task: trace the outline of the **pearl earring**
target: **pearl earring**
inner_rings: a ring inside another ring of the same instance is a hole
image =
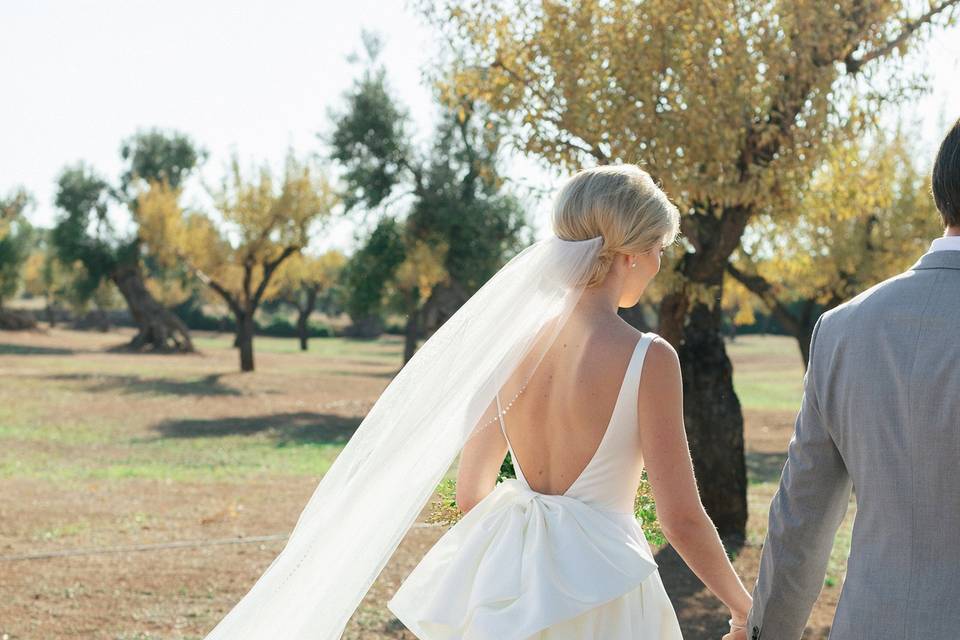
[[[635,268],[637,266],[636,262],[635,262],[631,264],[631,268]]]

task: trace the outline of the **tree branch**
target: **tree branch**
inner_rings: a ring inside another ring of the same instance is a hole
[[[591,155],[598,163],[603,164],[609,163],[609,157],[599,149],[593,146],[586,147],[577,143],[572,140],[567,139],[559,141],[571,148]]]
[[[248,307],[251,300],[250,291],[251,286],[252,274],[254,263],[252,256],[248,255],[245,259],[243,264],[244,272],[242,283],[243,292],[245,305]]]
[[[469,135],[469,123],[473,116],[473,103],[467,102],[466,106],[461,105],[464,111],[465,115],[462,119],[457,118],[457,125],[467,159],[468,171],[461,184],[461,195],[465,202],[472,200],[475,192],[474,185],[480,173],[479,161],[477,152],[473,145]]]
[[[726,268],[728,273],[750,291],[759,297],[786,329],[794,335],[799,336],[802,329],[800,320],[792,315],[787,307],[777,299],[773,285],[759,274],[748,274],[740,270],[733,264],[728,261]]]
[[[885,57],[902,44],[921,27],[932,22],[935,17],[953,6],[960,5],[960,0],[948,0],[938,5],[932,7],[924,14],[915,20],[905,20],[901,33],[881,46],[859,58],[854,57],[854,53],[859,46],[855,47],[843,60],[847,72],[853,75],[857,74],[866,64],[878,58]]]
[[[514,80],[531,92],[540,99],[544,107],[541,119],[548,121],[560,132],[570,133],[569,129],[561,125],[561,114],[558,110],[558,106],[548,95],[543,93],[540,87],[526,80],[515,71],[502,62],[498,57],[490,66],[504,71]],[[568,147],[592,156],[600,165],[609,163],[609,157],[593,145],[585,146],[569,139],[563,139],[558,141]],[[548,111],[556,115],[552,118],[547,115]],[[589,144],[582,137],[578,136],[585,144]]]
[[[295,245],[291,245],[284,248],[280,255],[276,260],[263,262],[263,273],[262,278],[252,299],[252,308],[255,309],[258,305],[268,285],[273,273],[280,264],[291,255],[301,248]]]
[[[203,271],[195,266],[182,254],[178,254],[180,258],[191,272],[192,271],[201,282],[208,286],[220,295],[228,305],[231,310],[236,316],[238,320],[242,315],[242,310],[236,298],[224,287]]]

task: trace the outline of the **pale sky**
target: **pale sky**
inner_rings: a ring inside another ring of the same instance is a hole
[[[0,194],[22,184],[37,197],[37,206],[31,217],[35,224],[48,225],[53,221],[53,181],[63,165],[84,159],[112,181],[120,174],[119,143],[140,128],[173,128],[185,132],[211,153],[201,175],[212,184],[220,177],[233,149],[246,163],[268,161],[278,166],[290,147],[302,155],[323,150],[316,134],[330,129],[328,110],[337,107],[359,70],[346,62],[347,55],[359,49],[362,29],[377,31],[386,39],[383,55],[394,94],[410,111],[421,139],[427,137],[438,110],[420,74],[438,45],[431,29],[400,0],[171,0],[161,3],[138,0],[0,0],[0,161]],[[938,36],[916,59],[931,73],[935,91],[909,110],[918,119],[926,155],[932,155],[944,124],[960,114],[960,26]],[[529,163],[515,162],[508,168],[529,184],[551,188],[557,178],[533,169]],[[350,248],[351,222],[332,227],[321,244]],[[546,204],[537,205],[532,220],[543,233]]]

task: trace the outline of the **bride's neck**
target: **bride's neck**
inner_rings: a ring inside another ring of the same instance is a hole
[[[604,283],[604,285],[589,288],[584,290],[578,303],[576,308],[579,313],[586,314],[591,316],[604,315],[612,315],[616,316],[618,311],[620,294],[619,287],[611,287]]]

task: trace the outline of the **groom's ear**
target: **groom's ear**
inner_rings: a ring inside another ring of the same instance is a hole
[[[960,227],[960,119],[958,119],[942,143],[933,168],[931,184],[934,200],[946,226]]]

